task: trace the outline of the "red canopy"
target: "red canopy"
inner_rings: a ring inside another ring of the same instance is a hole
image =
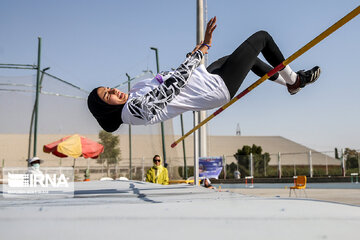
[[[65,137],[57,141],[48,144],[43,146],[43,151],[47,153],[52,153],[57,156],[62,158],[70,156],[76,158],[81,156],[85,158],[96,158],[102,153],[104,149],[103,145],[91,140],[76,134],[74,135]]]

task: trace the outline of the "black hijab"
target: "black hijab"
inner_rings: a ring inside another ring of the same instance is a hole
[[[87,102],[89,110],[96,119],[100,125],[105,131],[109,132],[113,132],[119,128],[119,127],[123,122],[121,118],[121,113],[124,106],[124,104],[120,105],[110,105],[106,103],[98,96],[97,92],[98,88],[96,88],[89,94]]]

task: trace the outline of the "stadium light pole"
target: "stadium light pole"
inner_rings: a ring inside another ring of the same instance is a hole
[[[164,129],[164,124],[165,123],[161,122],[161,126],[162,142],[163,156],[164,162],[164,166],[167,167],[166,158],[165,142]],[[157,73],[159,73],[160,72],[159,67],[158,50],[157,48],[153,47],[150,48],[150,49],[155,51],[156,57]]]
[[[36,104],[35,102],[33,109],[31,118],[29,134],[28,151],[28,159],[30,159],[31,153],[30,154],[31,150],[31,146],[32,130],[33,124],[36,108]],[[46,71],[50,69],[50,67],[46,67],[48,68],[45,68],[41,71],[42,73],[40,80],[40,90],[41,88],[43,79],[45,72]]]
[[[38,104],[39,100],[40,82],[40,72],[41,54],[41,37],[38,37],[38,50],[37,69],[37,75],[36,90],[35,109],[35,117],[34,122],[35,120],[34,127],[34,140],[33,157],[35,157],[37,153],[37,133],[38,115]]]

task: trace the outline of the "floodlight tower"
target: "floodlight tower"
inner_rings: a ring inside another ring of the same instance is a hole
[[[162,141],[163,157],[164,162],[164,166],[167,167],[166,148],[165,145],[165,136],[164,131],[165,133],[164,126],[164,122],[161,122],[161,129]],[[158,49],[154,47],[151,47],[150,49],[155,51],[156,60],[157,72],[158,74],[160,71],[159,66]]]

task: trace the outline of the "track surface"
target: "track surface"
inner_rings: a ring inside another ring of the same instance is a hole
[[[190,238],[195,239],[325,239],[344,239],[356,236],[360,225],[360,207],[350,205],[305,199],[273,198],[254,197],[230,192],[219,192],[207,189],[185,185],[176,185],[164,186],[134,181],[94,181],[88,182],[75,183],[75,198],[60,199],[25,200],[17,199],[0,198],[0,223],[1,239],[107,239],[164,239],[169,240]]]

